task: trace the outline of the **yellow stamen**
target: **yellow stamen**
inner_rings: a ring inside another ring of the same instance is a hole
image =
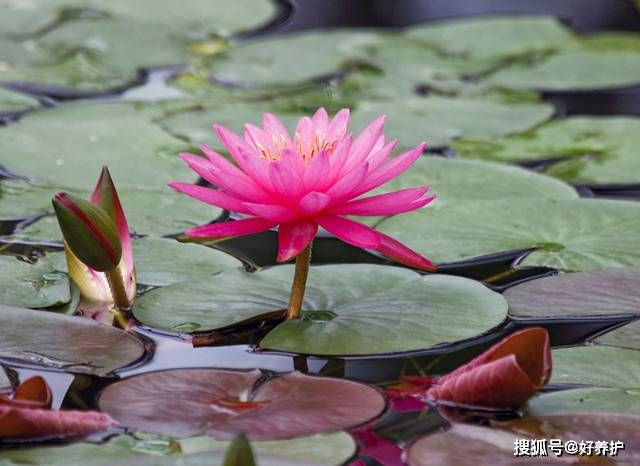
[[[326,136],[317,129],[311,142],[310,147],[304,148],[302,142],[302,138],[298,132],[295,133],[293,142],[295,149],[303,158],[305,163],[309,163],[312,159],[322,151],[330,155],[333,151],[338,142],[337,137],[330,140],[325,140]],[[275,161],[281,159],[282,151],[289,148],[289,143],[284,135],[272,135],[272,144],[267,147],[259,143],[255,144],[260,153],[261,157],[269,161]]]

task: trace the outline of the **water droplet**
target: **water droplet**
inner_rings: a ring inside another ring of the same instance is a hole
[[[185,322],[175,325],[173,328],[174,330],[182,332],[192,332],[198,330],[201,326],[201,324],[196,322]]]

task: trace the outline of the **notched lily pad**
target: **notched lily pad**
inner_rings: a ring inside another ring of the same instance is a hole
[[[505,291],[504,295],[509,303],[509,313],[512,318],[525,319],[605,316],[640,315],[640,291],[637,286],[640,281],[640,269],[632,268],[616,268],[585,272],[581,272],[545,277],[518,285]]]
[[[180,369],[140,375],[112,384],[103,391],[99,400],[100,407],[123,425],[148,432],[179,437],[205,434],[225,439],[231,438],[235,433],[244,432],[253,440],[272,440],[292,438],[323,432],[339,430],[366,422],[378,416],[385,409],[385,400],[382,394],[374,388],[351,381],[307,376],[297,372],[265,380],[261,371],[242,372],[202,369]]]
[[[583,346],[579,347],[564,348],[553,350],[552,354],[554,367],[551,384],[574,384],[626,389],[637,389],[640,385],[640,351],[606,346]]]
[[[36,264],[30,264],[11,256],[0,256],[0,303],[8,306],[32,308],[43,308],[63,305],[71,300],[70,285],[66,274],[57,271],[54,262],[47,257],[41,258]]]
[[[546,266],[568,271],[584,271],[615,267],[634,267],[640,265],[640,235],[636,234],[640,226],[640,205],[632,202],[595,199],[554,200],[513,199],[515,200],[468,202],[424,209],[384,220],[375,227],[386,234],[390,235],[434,261],[441,263],[458,261],[499,252],[527,248],[537,248],[521,262],[527,266]]]
[[[640,350],[640,321],[637,320],[625,325],[598,337],[594,341],[595,343],[604,345]],[[637,313],[640,313],[640,309],[636,308]]]
[[[0,326],[3,330],[3,337],[0,341],[0,361],[76,373],[107,375],[119,368],[135,362],[142,358],[145,352],[143,344],[134,336],[116,328],[100,324],[92,320],[55,314],[51,312],[30,310],[0,305]]]
[[[506,315],[506,303],[502,297],[477,282],[457,277],[438,275],[422,276],[412,271],[394,267],[359,264],[312,266],[303,308],[303,318],[284,322],[271,331],[261,343],[263,348],[300,353],[330,355],[357,355],[417,350],[467,339],[477,336],[500,324]],[[149,292],[139,298],[134,307],[134,317],[146,325],[168,331],[206,331],[232,326],[287,307],[294,266],[284,265],[253,273],[230,269],[211,278],[171,285]]]
[[[531,399],[525,408],[526,416],[540,416],[579,412],[605,412],[640,415],[640,391],[636,389],[587,388],[586,388],[564,390],[541,394]]]

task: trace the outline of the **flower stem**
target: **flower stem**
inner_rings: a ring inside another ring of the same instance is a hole
[[[294,278],[291,290],[289,305],[287,310],[286,319],[293,319],[301,317],[301,309],[303,301],[310,264],[312,243],[310,242],[304,250],[296,257],[296,261]]]
[[[132,304],[127,295],[123,278],[120,267],[116,267],[110,271],[105,272],[106,277],[113,296],[114,304],[118,309],[125,310],[130,309]]]

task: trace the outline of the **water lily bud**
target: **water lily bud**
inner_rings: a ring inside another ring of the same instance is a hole
[[[97,271],[105,272],[113,270],[120,262],[122,255],[122,248],[117,228],[108,214],[101,208],[84,199],[64,193],[57,193],[52,200],[55,212],[65,241],[74,254],[86,265]]]

